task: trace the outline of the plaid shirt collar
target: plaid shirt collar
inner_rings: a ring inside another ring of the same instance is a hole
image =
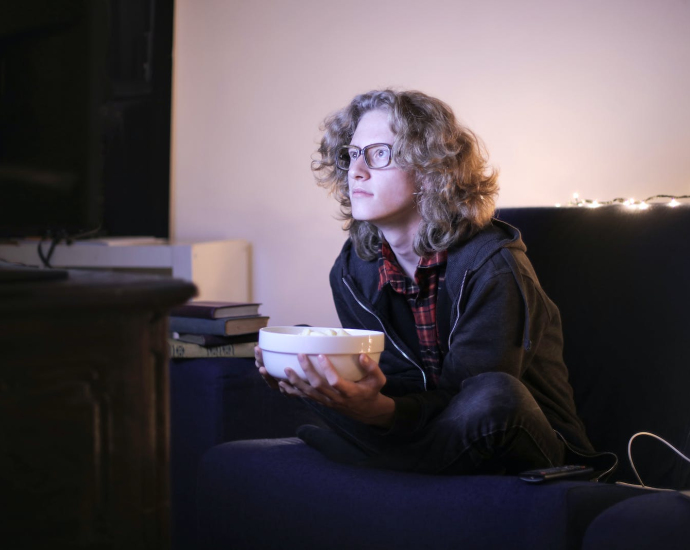
[[[388,243],[384,240],[381,247],[381,254],[379,258],[379,290],[383,289],[386,284],[390,284],[395,291],[404,294],[419,292],[420,287],[428,276],[437,270],[429,268],[436,268],[446,263],[448,254],[446,250],[438,252],[429,257],[421,257],[414,275],[414,281],[409,279],[400,266],[393,252]]]

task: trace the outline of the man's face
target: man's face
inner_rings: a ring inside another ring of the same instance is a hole
[[[364,156],[360,155],[357,159],[351,162],[348,172],[348,179],[353,217],[358,220],[370,222],[381,230],[390,229],[409,229],[417,226],[420,218],[416,208],[414,198],[415,184],[412,175],[398,167],[394,158],[389,166],[381,169],[371,169],[365,164]],[[393,146],[395,136],[390,128],[387,111],[368,111],[361,119],[350,144],[362,148],[373,143],[385,143]]]

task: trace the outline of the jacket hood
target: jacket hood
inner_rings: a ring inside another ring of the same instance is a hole
[[[465,277],[470,273],[477,271],[492,257],[504,249],[516,249],[525,253],[526,249],[518,229],[500,220],[493,218],[491,224],[468,240],[463,242],[449,250],[446,277]]]
[[[472,238],[449,250],[449,256],[457,258],[460,254],[453,254],[456,248],[462,251],[462,255],[465,259],[465,268],[471,271],[476,271],[490,258],[497,252],[504,248],[511,248],[518,249],[524,252],[527,249],[522,240],[518,229],[500,220],[494,218],[489,226],[477,234]]]

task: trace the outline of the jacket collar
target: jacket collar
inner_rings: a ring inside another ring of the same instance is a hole
[[[518,229],[500,220],[492,219],[491,224],[467,240],[448,250],[448,263],[446,273],[446,285],[451,291],[451,300],[455,299],[453,290],[460,288],[462,280],[467,272],[477,271],[486,261],[503,248],[516,248],[524,251],[526,248],[522,240]],[[345,242],[342,250],[343,266],[343,277],[350,275],[356,280],[358,288],[365,298],[372,303],[377,303],[380,292],[378,286],[379,280],[377,260],[365,261],[360,259],[355,252],[350,239]]]

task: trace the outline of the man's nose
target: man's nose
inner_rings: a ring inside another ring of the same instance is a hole
[[[356,159],[350,161],[350,164],[348,172],[349,177],[356,179],[363,179],[369,176],[369,169],[365,161],[364,154],[360,154]]]

